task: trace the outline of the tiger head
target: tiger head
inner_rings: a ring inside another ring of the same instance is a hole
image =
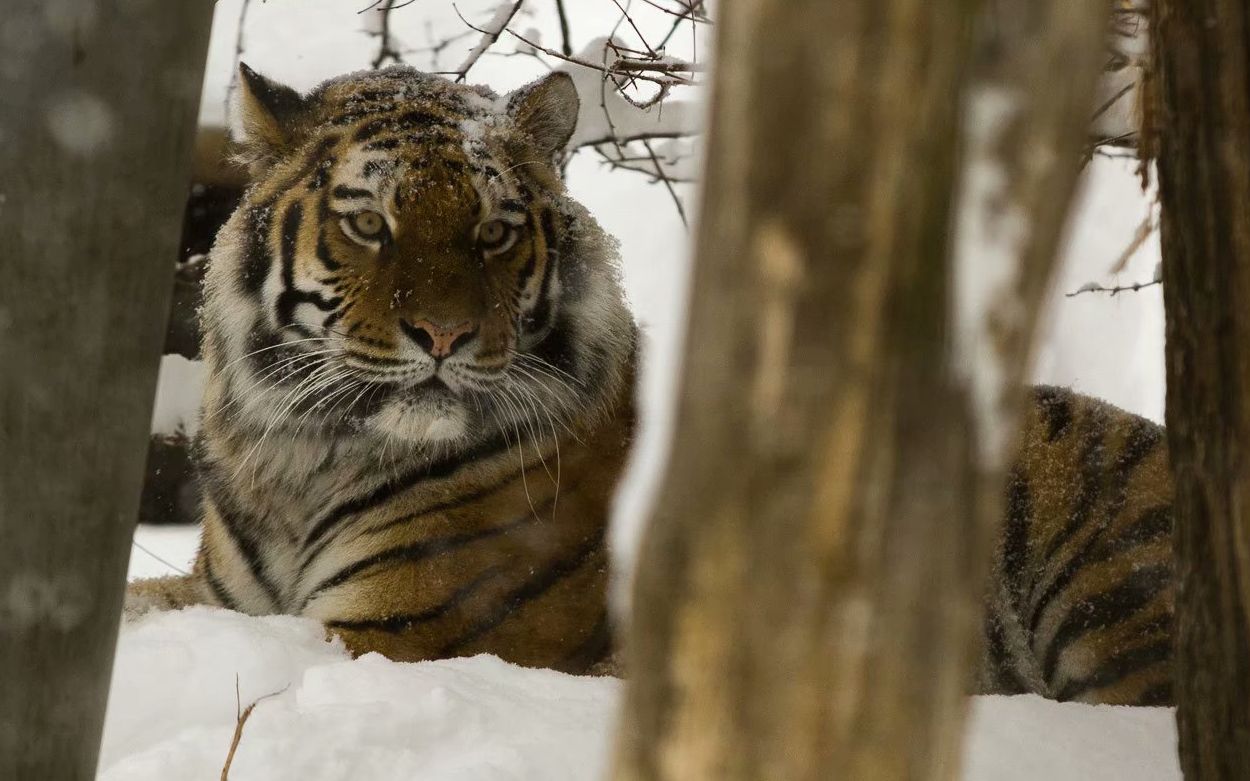
[[[212,249],[203,321],[211,382],[204,415],[227,414],[254,427],[296,427],[305,432],[335,431],[453,447],[543,421],[589,412],[620,386],[634,344],[634,327],[620,288],[614,243],[564,190],[557,162],[575,127],[580,102],[570,77],[558,72],[505,96],[401,66],[332,78],[305,96],[241,66],[238,103],[243,158],[250,168],[253,183]]]

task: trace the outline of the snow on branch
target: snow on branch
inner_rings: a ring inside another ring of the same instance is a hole
[[[692,182],[696,179],[701,112],[693,102],[668,99],[668,87],[660,86],[654,95],[639,97],[631,96],[627,91],[636,87],[629,73],[614,69],[624,48],[619,42],[598,37],[574,57],[565,58],[561,68],[573,78],[582,102],[577,128],[568,145],[569,152],[591,149],[612,169],[640,173],[663,185],[673,200],[680,217],[686,222],[685,209],[673,184]]]
[[[468,54],[463,62],[452,72],[456,77],[456,82],[464,82],[469,71],[478,61],[499,39],[502,33],[521,9],[525,0],[515,0],[497,6],[491,19],[482,27],[478,27],[468,22],[460,13],[457,7],[456,12],[467,26],[480,33],[482,37],[478,43]]]
[[[677,86],[693,86],[697,83],[691,78],[680,74],[702,70],[698,65],[667,58],[657,53],[645,58],[619,56],[625,51],[618,42],[610,41],[605,45],[617,55],[610,62],[605,58],[601,64],[578,55],[567,56],[544,46],[508,28],[508,33],[531,48],[566,62],[600,72],[606,77],[617,77],[629,80],[640,79],[660,86],[658,97],[649,101],[645,107],[657,103],[667,95],[667,90]],[[605,39],[597,39],[602,43]]]
[[[1156,267],[1151,281],[1135,283],[1130,285],[1107,287],[1095,282],[1087,282],[1075,291],[1065,294],[1065,297],[1071,298],[1082,294],[1099,292],[1108,294],[1113,297],[1122,292],[1136,292],[1143,289],[1162,284],[1162,266],[1160,262]]]

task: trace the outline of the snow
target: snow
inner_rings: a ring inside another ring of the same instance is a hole
[[[457,73],[468,71],[498,39],[520,9],[522,5],[522,0],[516,0],[499,4],[496,8],[491,19],[479,27],[481,31],[481,37],[477,45],[469,52],[461,63],[456,69]]]
[[[1111,296],[1104,293],[1087,293],[1069,298],[1065,296],[1093,280],[1108,288],[1153,280],[1160,258],[1159,233],[1154,231],[1116,274],[1111,272],[1121,254],[1133,242],[1139,225],[1149,217],[1155,197],[1154,190],[1142,194],[1135,161],[1095,157],[1088,167],[1077,198],[1063,256],[1041,318],[1033,371],[1033,381],[1068,386],[1159,422],[1163,421],[1165,381],[1164,366],[1164,315],[1161,290],[1158,286]]]
[[[1179,781],[1182,777],[1176,755],[1174,712],[1172,708],[1145,708],[1056,703],[1029,694],[1025,696],[974,697],[964,753],[963,781]]]
[[[162,357],[155,398],[151,426],[152,433],[171,435],[180,431],[192,437],[198,429],[198,413],[202,388],[206,380],[206,368],[203,362],[191,360],[177,354],[169,354]]]
[[[249,617],[211,608],[192,608],[175,613],[153,614],[122,630],[101,754],[99,781],[150,781],[218,779],[236,726],[236,679],[242,707],[261,700],[245,724],[229,777],[235,781],[412,781],[594,781],[602,778],[610,760],[613,726],[622,688],[620,681],[517,667],[488,656],[410,664],[395,663],[373,654],[352,661],[339,644],[326,641],[317,622],[283,616]],[[1172,710],[1053,703],[1034,696],[974,698],[964,753],[963,781],[1180,781],[1175,754]]]
[[[322,781],[358,779],[373,781],[473,781],[498,780],[577,781],[602,777],[608,756],[614,708],[621,684],[612,678],[578,678],[556,672],[515,667],[490,656],[401,665],[374,654],[352,660],[339,644],[326,642],[318,622],[281,616],[251,618],[212,608],[191,608],[180,612],[152,615],[124,630],[119,644],[101,756],[99,781],[162,781],[218,778],[236,726],[236,679],[243,708],[263,697],[247,721],[229,774],[232,781]]]

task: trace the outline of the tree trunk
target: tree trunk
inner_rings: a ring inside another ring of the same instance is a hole
[[[12,0],[5,5],[0,62],[0,205],[0,270],[0,449],[5,455],[0,480],[0,779],[90,779],[94,775],[130,544],[140,488],[156,372],[171,282],[212,9],[211,3],[161,3],[148,0]]]
[[[1155,0],[1153,21],[1158,175],[1162,208],[1163,287],[1166,316],[1167,424],[1169,450],[1176,484],[1175,538],[1178,580],[1175,669],[1181,763],[1187,779],[1244,779],[1250,764],[1250,447],[1250,219],[1250,13],[1242,0]]]
[[[616,773],[617,780],[940,779],[954,774],[963,714],[1012,425],[1014,390],[1080,159],[1107,10],[1099,3],[995,2],[970,115],[970,169],[964,189],[959,264],[949,253],[960,96],[972,34],[972,6],[959,0],[763,0],[725,5],[717,27],[720,49],[684,371],[669,469],[638,559],[628,646],[630,675]],[[955,300],[978,317],[956,320],[950,310]]]

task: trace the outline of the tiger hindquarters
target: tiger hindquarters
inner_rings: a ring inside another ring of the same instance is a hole
[[[1171,544],[1173,490],[1162,426],[1065,388],[1035,387],[1021,434],[1019,451],[1006,487],[1006,510],[988,603],[981,687],[985,693],[1035,693],[1055,700],[1119,705],[1162,705],[1171,703],[1171,644],[1174,591]]]

